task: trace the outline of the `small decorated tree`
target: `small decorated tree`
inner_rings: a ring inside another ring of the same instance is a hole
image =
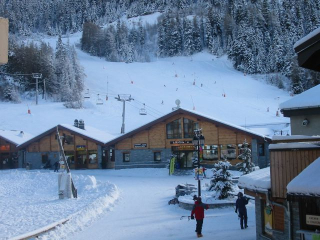
[[[235,165],[240,169],[238,170],[244,173],[242,174],[247,174],[253,171],[253,169],[255,166],[253,162],[252,161],[251,148],[250,150],[249,145],[245,140],[243,144],[241,149],[241,153],[238,157],[238,158],[243,160],[244,161]]]
[[[220,161],[214,165],[215,169],[212,169],[213,173],[213,178],[210,182],[209,191],[215,191],[215,199],[223,199],[227,198],[232,195],[231,193],[233,184],[231,180],[231,174],[228,170],[231,165],[230,162],[225,159],[224,161]]]

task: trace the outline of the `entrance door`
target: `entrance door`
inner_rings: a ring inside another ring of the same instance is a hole
[[[180,168],[192,168],[193,166],[192,155],[193,157],[193,151],[181,151],[177,152],[177,158],[180,165]]]
[[[76,154],[77,154],[76,159],[76,169],[87,168],[88,168],[87,152],[85,151],[77,151]]]

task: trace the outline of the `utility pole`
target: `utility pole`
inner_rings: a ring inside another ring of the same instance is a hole
[[[134,100],[135,99],[131,98],[131,95],[129,94],[118,94],[118,97],[114,97],[119,101],[123,102],[123,108],[122,121],[121,134],[125,133],[125,102],[128,101]]]
[[[36,79],[36,105],[38,105],[38,79],[40,78],[41,79],[42,78],[42,74],[40,73],[32,73],[32,77]]]

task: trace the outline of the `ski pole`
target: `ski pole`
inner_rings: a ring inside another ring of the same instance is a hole
[[[184,218],[188,218],[188,222],[190,220],[191,216],[181,216],[180,220],[182,220]]]

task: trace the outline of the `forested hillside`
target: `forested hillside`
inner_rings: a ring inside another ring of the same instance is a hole
[[[6,0],[0,2],[0,16],[9,18],[10,24],[10,33],[16,36],[31,36],[35,33],[39,34],[58,35],[79,31],[83,31],[81,49],[93,55],[105,58],[108,61],[124,61],[129,63],[135,61],[148,61],[153,57],[189,56],[193,54],[204,50],[218,56],[226,54],[232,61],[235,68],[247,74],[266,74],[271,73],[270,78],[272,83],[282,87],[282,76],[289,78],[291,82],[291,92],[298,93],[320,83],[320,74],[299,68],[293,48],[295,42],[316,28],[320,26],[320,0],[294,0],[290,1],[272,0],[126,0],[49,0],[36,0],[30,1]],[[155,25],[146,25],[139,22],[133,27],[127,26],[126,22],[119,19],[124,16],[129,18],[147,15],[156,12],[162,13]],[[117,24],[108,24],[113,22]]]

